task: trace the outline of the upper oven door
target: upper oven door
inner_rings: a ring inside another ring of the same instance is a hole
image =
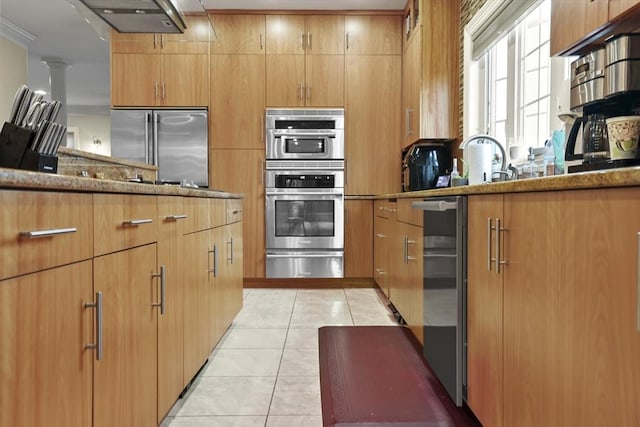
[[[334,129],[332,130],[314,130],[306,129],[302,130],[292,129],[267,129],[267,138],[266,159],[344,159],[344,143],[343,130]]]
[[[266,194],[266,245],[268,249],[344,249],[344,198],[341,190],[321,189],[301,189],[295,190],[273,189],[267,189]]]

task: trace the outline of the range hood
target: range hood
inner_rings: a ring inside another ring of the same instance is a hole
[[[171,0],[79,0],[114,29],[121,33],[183,33],[186,26],[181,12]]]

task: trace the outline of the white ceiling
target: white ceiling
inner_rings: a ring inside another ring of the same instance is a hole
[[[29,52],[29,72],[28,83],[31,88],[49,90],[48,75],[48,67],[40,61],[44,57],[58,58],[70,65],[67,74],[67,102],[69,113],[108,112],[110,102],[108,26],[90,12],[77,0],[0,0],[0,28],[1,34],[25,45]],[[184,12],[200,11],[206,9],[313,10],[402,10],[407,0],[178,0],[181,8]],[[13,28],[12,24],[32,35],[34,40],[25,39],[6,32],[7,24]]]

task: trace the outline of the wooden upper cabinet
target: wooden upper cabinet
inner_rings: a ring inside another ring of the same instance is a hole
[[[572,1],[551,1],[551,10],[550,47],[552,56],[562,53],[578,42],[578,41],[608,22],[609,12],[609,0],[574,0]]]
[[[305,17],[296,15],[266,15],[266,54],[304,54],[304,49],[303,45],[305,36]]]
[[[211,55],[210,129],[210,148],[241,149],[264,149],[265,79],[265,55],[257,54],[248,55]]]
[[[640,4],[640,0],[609,0],[609,10],[608,12],[609,20],[612,20],[616,18],[633,7]]]
[[[401,20],[401,16],[347,16],[345,19],[345,29],[346,55],[371,54],[400,54],[402,49]]]
[[[305,106],[306,94],[305,71],[305,58],[301,55],[266,55],[266,104],[270,107],[300,107]]]
[[[266,20],[266,31],[267,35],[266,54],[344,54],[344,16],[338,15],[267,15]]]
[[[185,16],[187,27],[184,33],[173,34],[121,33],[112,29],[110,39],[112,53],[207,53],[211,27],[209,22],[207,16],[195,16]]]
[[[162,56],[162,83],[158,105],[170,107],[177,106],[207,106],[209,99],[209,59],[207,55],[179,54]]]
[[[215,36],[210,45],[210,50],[211,54],[265,54],[265,45],[266,23],[264,15],[217,15],[210,15],[215,31]]]
[[[305,64],[306,78],[306,104],[318,107],[342,107],[344,98],[344,76],[345,68],[344,55],[307,55]]]

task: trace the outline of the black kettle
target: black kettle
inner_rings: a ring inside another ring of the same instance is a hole
[[[589,114],[586,119],[583,117],[576,118],[570,131],[565,150],[565,161],[576,160],[583,160],[583,163],[593,163],[609,160],[609,151],[608,136],[605,117],[603,114]],[[581,127],[583,127],[583,135],[582,142],[583,154],[575,154],[575,147],[578,133]]]
[[[417,142],[409,147],[404,157],[402,167],[403,176],[402,183],[402,191],[415,191],[435,188],[439,177],[450,174],[452,167],[452,159],[451,150],[449,144],[432,142]]]

